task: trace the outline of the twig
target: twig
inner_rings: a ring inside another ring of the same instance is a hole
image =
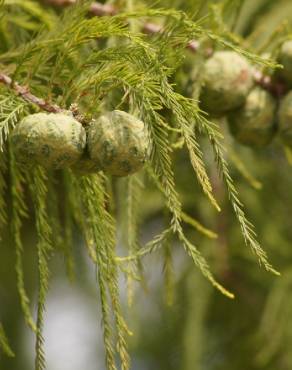
[[[102,4],[98,2],[94,2],[90,5],[89,12],[94,16],[112,16],[116,14],[117,14],[117,10],[113,5],[107,4]],[[42,0],[46,3],[54,6],[61,7],[65,7],[77,3],[77,1],[75,0]]]
[[[159,25],[152,23],[151,23],[148,22],[143,25],[142,30],[144,33],[149,34],[162,33],[163,31],[163,27],[160,25]]]
[[[92,3],[89,10],[92,15],[97,16],[112,16],[118,13],[117,9],[113,6],[109,4],[102,4],[98,2],[93,2],[95,3]]]
[[[61,6],[61,7],[75,4],[76,2],[76,0],[43,0],[47,3],[51,5],[57,6]]]
[[[68,110],[62,108],[56,104],[52,104],[46,101],[45,100],[34,95],[29,92],[29,88],[24,86],[19,85],[18,83],[12,80],[9,76],[5,74],[0,72],[0,83],[4,84],[13,90],[16,94],[20,96],[26,101],[33,104],[38,106],[42,110],[52,113],[57,113],[68,112]],[[79,112],[79,108],[78,108],[77,104],[71,104],[69,110],[75,118],[77,120],[84,126],[88,125],[90,119]]]
[[[260,71],[258,70],[254,70],[253,74],[253,78],[256,84],[260,86],[264,89],[268,91],[275,96],[279,98],[287,93],[288,89],[287,85],[284,82],[277,80],[276,81],[271,78],[271,76],[265,75]]]
[[[34,95],[29,92],[29,88],[24,86],[19,85],[18,83],[13,81],[10,77],[3,73],[0,73],[0,83],[2,83],[14,90],[15,93],[20,96],[26,101],[36,105],[47,112],[58,113],[65,111],[57,105],[48,103],[47,101]]]

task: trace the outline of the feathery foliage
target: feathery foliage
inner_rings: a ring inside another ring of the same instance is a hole
[[[21,235],[21,231],[23,219],[28,217],[28,210],[25,203],[24,186],[25,181],[24,174],[16,163],[13,151],[11,149],[11,145],[9,145],[10,165],[11,190],[12,208],[12,212],[11,229],[13,237],[16,256],[16,263],[15,267],[17,276],[17,286],[21,304],[27,324],[31,327],[33,331],[36,331],[36,326],[32,317],[29,305],[30,301],[26,292],[24,280],[23,261],[23,245]]]
[[[0,150],[3,151],[3,145],[7,138],[9,134],[10,129],[13,128],[18,121],[23,112],[25,107],[25,103],[16,98],[10,94],[4,94],[0,96]],[[1,89],[0,92],[1,94]]]
[[[76,225],[83,238],[88,254],[95,267],[100,299],[107,370],[130,369],[127,338],[130,334],[122,312],[119,288],[119,272],[124,272],[127,280],[129,305],[134,301],[134,280],[144,280],[141,258],[162,249],[165,277],[166,301],[171,304],[174,296],[174,274],[172,244],[178,242],[201,272],[220,292],[232,299],[234,295],[215,279],[207,258],[186,230],[187,224],[205,237],[216,239],[218,235],[186,212],[178,185],[175,163],[176,156],[185,154],[206,200],[218,211],[222,208],[213,188],[207,157],[202,145],[202,138],[208,139],[208,147],[214,151],[214,161],[225,185],[226,191],[238,222],[245,242],[266,270],[278,274],[269,261],[266,253],[258,242],[253,226],[247,219],[229,170],[224,154],[223,136],[218,126],[209,120],[199,107],[198,101],[183,94],[174,82],[176,73],[184,68],[186,48],[193,39],[219,49],[231,49],[249,59],[251,63],[266,68],[275,68],[278,64],[248,50],[241,39],[233,33],[242,9],[242,1],[225,1],[220,5],[213,4],[209,16],[203,17],[206,3],[198,0],[191,3],[188,10],[197,13],[192,19],[181,10],[142,7],[107,17],[88,17],[89,1],[79,1],[63,10],[51,8],[41,2],[30,0],[7,0],[0,2],[0,67],[22,86],[27,86],[27,91],[19,93],[13,84],[0,86],[0,225],[10,222],[16,256],[17,286],[26,323],[36,332],[36,370],[44,370],[46,366],[43,334],[46,298],[49,287],[51,253],[61,251],[64,257],[68,276],[73,281],[74,269],[73,235]],[[40,108],[25,98],[29,92],[43,98],[47,104],[57,104],[64,110],[76,105],[88,122],[107,110],[119,109],[132,112],[146,124],[150,139],[151,157],[145,171],[122,180],[108,177],[104,173],[82,176],[70,170],[51,172],[39,167],[28,170],[17,165],[13,152],[7,142],[10,132],[24,115],[36,111]],[[24,219],[34,219],[37,238],[36,248],[39,285],[37,319],[34,324],[24,278],[22,228]],[[140,237],[141,211],[147,186],[153,187],[162,197],[160,210],[167,222],[163,229],[143,246]],[[164,24],[164,31],[152,37],[144,35],[136,27],[128,26],[129,21],[142,26],[148,18]],[[244,177],[256,188],[260,184],[251,176],[242,163],[233,156],[233,160]],[[11,221],[5,213],[5,193],[8,186],[11,199]],[[6,353],[12,355],[1,325],[0,330],[0,343]],[[119,257],[116,248],[117,240],[121,240],[127,254]],[[201,83],[199,66],[194,94],[199,92]],[[225,21],[230,15],[232,21],[227,26]],[[9,167],[9,180],[6,172]]]
[[[2,350],[6,355],[10,357],[14,357],[15,356],[11,348],[10,347],[8,340],[6,335],[2,324],[0,322],[0,346]]]
[[[128,332],[126,324],[122,315],[119,301],[119,297],[117,267],[114,255],[115,243],[115,226],[112,218],[106,209],[106,196],[104,188],[103,180],[100,176],[97,175],[80,179],[77,184],[82,195],[82,202],[84,209],[87,225],[91,229],[93,240],[96,250],[99,286],[102,306],[105,344],[106,348],[106,361],[109,369],[116,369],[114,353],[115,353],[111,343],[112,330],[110,326],[109,305],[111,304],[113,311],[117,329],[117,338],[116,349],[121,361],[121,365],[123,370],[129,369],[129,358],[125,336]]]
[[[38,261],[39,291],[38,302],[37,323],[36,344],[36,351],[35,368],[38,370],[42,370],[46,367],[45,363],[44,344],[43,332],[45,305],[46,297],[49,286],[49,270],[48,261],[50,252],[52,248],[51,239],[52,232],[47,215],[47,178],[44,172],[40,167],[33,170],[33,182],[29,184],[34,204],[36,224],[36,228],[38,237],[37,247]]]

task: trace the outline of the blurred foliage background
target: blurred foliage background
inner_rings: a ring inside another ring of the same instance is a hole
[[[204,157],[207,162],[213,185],[222,210],[220,214],[216,213],[204,197],[195,180],[185,150],[174,150],[173,155],[177,184],[186,212],[215,233],[204,235],[185,220],[188,234],[208,260],[218,280],[236,295],[233,301],[223,296],[208,283],[194,267],[192,262],[181,251],[176,242],[170,240],[168,246],[156,253],[141,259],[145,278],[142,285],[134,284],[132,305],[128,305],[125,279],[121,278],[124,308],[131,328],[134,333],[130,340],[130,352],[133,358],[132,370],[258,370],[292,370],[292,364],[292,208],[292,170],[281,143],[276,139],[267,149],[255,150],[241,146],[230,137],[223,118],[219,123],[224,133],[228,160],[231,166],[231,172],[250,219],[255,224],[258,236],[274,265],[281,273],[281,277],[276,277],[266,272],[254,263],[254,258],[244,245],[238,224],[231,209],[224,186],[218,178],[210,147],[202,138]],[[292,2],[288,0],[229,0],[229,6],[223,11],[223,19],[227,27],[232,27],[237,37],[242,38],[245,46],[258,53],[273,52],[276,41],[290,34],[292,18]],[[0,275],[0,316],[17,356],[13,360],[0,355],[0,370],[31,370],[31,360],[27,353],[33,350],[29,338],[27,346],[22,313],[19,306],[14,273],[14,254],[11,242],[4,234],[1,244]],[[145,200],[140,208],[141,235],[143,240],[147,240],[161,228],[168,216],[163,209],[163,204],[157,191],[149,184],[143,191]],[[81,303],[95,304],[96,289],[92,281],[93,272],[88,266],[87,258],[80,250],[81,238],[76,234],[74,238],[74,252],[78,261],[76,268],[75,293],[80,299],[80,316],[83,312]],[[216,18],[223,3],[219,1],[181,0],[161,0],[154,6],[181,9],[198,20],[213,12],[214,23],[219,28]],[[26,282],[31,296],[35,295],[34,255],[29,247],[34,241],[31,231],[31,224],[27,221],[24,229]],[[192,94],[190,83],[196,56],[186,50],[184,66],[178,70],[175,78],[179,91],[188,97]],[[46,326],[50,327],[50,306],[58,307],[58,295],[53,295],[65,278],[62,264],[57,255],[53,260],[53,285],[50,295]],[[103,370],[103,361],[95,357],[103,350],[95,348],[95,339],[85,345],[94,347],[81,368]],[[87,330],[100,331],[98,317],[83,322]],[[122,205],[124,183],[121,179],[114,187]],[[56,330],[54,339],[56,347],[62,336],[62,330]],[[67,324],[74,326],[82,318],[77,315]],[[78,348],[69,347],[68,351],[78,355]],[[115,5],[122,6],[124,1],[112,1]],[[68,287],[62,292],[66,296],[72,288]],[[74,302],[78,311],[78,297]],[[56,370],[49,365],[48,370]],[[122,236],[120,242],[122,248],[123,240]]]

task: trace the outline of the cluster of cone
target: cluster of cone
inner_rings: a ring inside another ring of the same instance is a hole
[[[84,128],[80,122],[76,120],[70,112],[60,113],[37,113],[26,116],[13,130],[11,140],[17,161],[26,167],[40,165],[48,169],[61,169],[69,167],[81,174],[88,174],[97,172],[101,170],[108,174],[116,176],[127,176],[139,170],[147,160],[149,153],[149,141],[146,128],[143,122],[126,112],[116,110],[104,114]]]
[[[28,115],[17,125],[13,131],[11,140],[17,160],[26,167],[41,165],[49,169],[61,169],[70,167],[76,172],[83,174],[95,173],[101,170],[108,174],[116,176],[126,176],[140,170],[149,157],[149,137],[144,123],[132,115],[122,111],[116,110],[104,114],[85,127],[73,117],[72,112],[54,113],[39,113]],[[233,51],[217,51],[205,63],[203,74],[203,81],[200,98],[201,108],[214,117],[226,116],[231,133],[241,144],[256,147],[263,147],[269,144],[278,132],[285,145],[292,147],[292,40],[283,43],[279,55],[279,63],[283,64],[283,68],[275,77],[282,80],[291,90],[279,99],[266,89],[254,83],[253,68],[245,58]]]
[[[214,53],[212,57],[208,59],[204,66],[203,81],[200,99],[201,108],[212,116],[217,117],[226,116],[230,131],[237,141],[244,145],[255,147],[263,147],[267,145],[272,141],[276,134],[279,134],[285,145],[292,147],[292,90],[289,91],[290,86],[292,89],[292,40],[284,42],[281,47],[278,59],[279,63],[283,65],[283,69],[275,73],[274,79],[285,84],[288,92],[285,96],[278,97],[273,94],[259,85],[256,85],[253,76],[253,68],[245,58],[233,51],[219,51]]]

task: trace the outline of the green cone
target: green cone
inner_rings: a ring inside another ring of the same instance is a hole
[[[93,162],[99,167],[103,169],[105,173],[117,176],[126,176],[135,172],[141,169],[148,157],[149,147],[149,138],[144,123],[130,114],[117,110],[104,114],[91,124],[88,133],[88,145],[89,155]]]
[[[237,141],[244,145],[255,147],[263,147],[269,144],[272,140],[275,134],[275,123],[276,101],[270,93],[259,87],[255,87],[249,94],[243,106],[228,115],[228,120],[230,131]]]
[[[25,117],[14,129],[12,135],[12,145],[18,162],[28,167],[38,164],[50,169],[59,169],[67,167],[71,165],[75,162],[82,156],[86,143],[86,133],[80,122],[74,119],[70,114],[60,113],[55,114],[37,113]]]
[[[217,116],[221,116],[231,110],[238,108],[244,103],[245,99],[251,88],[253,80],[250,66],[246,59],[237,53],[230,51],[220,51],[215,53],[205,64],[203,72],[204,73],[203,82],[200,99],[201,103],[201,108],[212,115]]]

